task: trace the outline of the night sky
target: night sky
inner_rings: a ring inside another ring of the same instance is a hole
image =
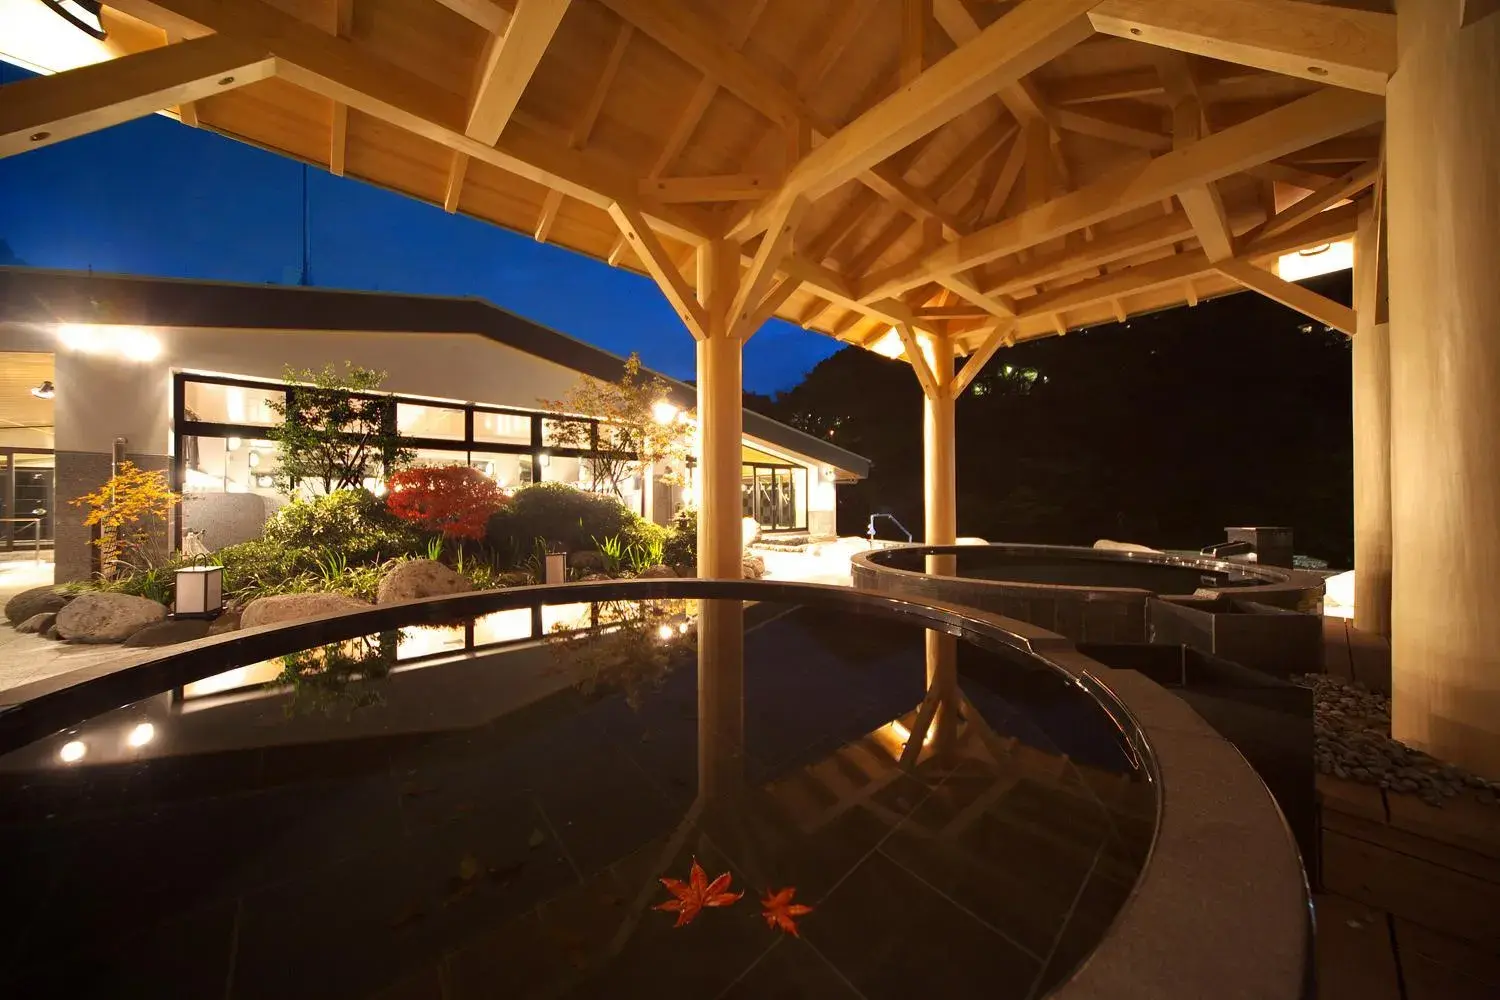
[[[297,283],[302,260],[302,164],[212,133],[188,128],[161,116],[150,117],[0,161],[0,237],[20,260],[37,267],[246,282]],[[646,278],[413,199],[308,166],[311,284],[325,287],[476,296],[622,356],[637,350],[646,365],[675,378],[693,380],[695,368],[693,341],[653,283]],[[745,348],[745,387],[765,394],[797,385],[809,368],[839,348],[830,338],[772,319]],[[29,74],[0,62],[0,83],[13,82]]]

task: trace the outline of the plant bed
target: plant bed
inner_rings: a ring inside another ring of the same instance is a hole
[[[1295,674],[1321,673],[1325,656],[1321,616],[1294,611],[1233,597],[1221,596],[1210,598],[1178,597],[1152,598],[1148,604],[1149,637],[1153,643],[1188,646],[1283,680]]]

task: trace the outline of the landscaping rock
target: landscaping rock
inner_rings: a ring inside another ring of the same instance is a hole
[[[54,625],[57,615],[53,612],[36,614],[15,626],[16,632],[31,634],[38,634],[43,632]]]
[[[672,569],[664,565],[660,565],[647,568],[638,574],[638,578],[649,579],[675,578],[676,574]]]
[[[1351,684],[1327,675],[1308,675],[1292,679],[1314,691],[1315,766],[1320,773],[1372,785],[1394,792],[1419,796],[1428,805],[1441,808],[1444,799],[1470,794],[1482,803],[1494,803],[1500,783],[1467,772],[1390,739],[1390,699],[1359,684]]]
[[[201,638],[208,634],[210,624],[207,620],[197,619],[180,619],[165,621],[150,625],[138,631],[122,644],[127,647],[153,647],[170,645]]]
[[[467,579],[442,563],[424,558],[398,563],[380,582],[377,593],[377,604],[385,604],[422,598],[469,592],[474,588]]]
[[[225,612],[211,622],[206,635],[212,636],[239,629],[241,625],[241,612]]]
[[[331,614],[344,613],[368,609],[371,605],[352,597],[334,593],[300,593],[261,597],[251,602],[244,610],[241,616],[241,624],[244,628],[289,622]]]
[[[570,552],[568,559],[568,564],[570,568],[588,571],[602,571],[604,567],[602,554],[597,551],[589,550]]]
[[[5,604],[4,613],[9,624],[15,626],[39,614],[58,612],[77,595],[61,591],[51,585],[25,590],[11,597]]]
[[[121,643],[147,626],[165,619],[168,610],[163,604],[144,598],[115,592],[83,593],[58,612],[55,627],[61,638],[78,643]]]
[[[763,557],[747,552],[742,557],[742,578],[752,580],[759,580],[764,576],[766,567]]]

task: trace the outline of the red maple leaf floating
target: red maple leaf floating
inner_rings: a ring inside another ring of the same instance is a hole
[[[796,918],[812,913],[813,907],[791,902],[796,890],[795,886],[770,892],[762,901],[763,911],[768,927],[781,930],[793,936],[798,936]]]
[[[691,922],[706,907],[724,907],[738,901],[744,894],[728,892],[732,874],[725,872],[709,882],[703,869],[694,857],[691,865],[689,881],[685,883],[676,879],[664,877],[659,880],[674,898],[656,905],[654,909],[677,913],[678,917],[674,927],[681,927]]]

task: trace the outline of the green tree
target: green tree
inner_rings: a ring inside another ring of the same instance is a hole
[[[275,478],[277,488],[290,496],[299,486],[321,489],[324,494],[362,486],[366,478],[387,474],[411,462],[416,454],[397,427],[394,396],[378,393],[386,373],[345,363],[342,371],[329,364],[319,371],[285,368],[284,380],[289,390],[288,402],[272,401],[270,406],[282,422],[266,435],[276,443],[279,460]]]
[[[674,471],[661,477],[664,482],[679,482],[680,470],[685,467],[689,444],[691,414],[669,406],[672,387],[666,380],[643,369],[638,354],[632,353],[626,361],[620,378],[612,383],[584,376],[562,400],[541,400],[547,410],[597,419],[597,444],[594,440],[594,421],[586,419],[563,419],[553,423],[548,442],[549,446],[593,451],[584,464],[597,492],[608,492],[623,498],[623,484],[633,475],[664,460],[675,463]]]

